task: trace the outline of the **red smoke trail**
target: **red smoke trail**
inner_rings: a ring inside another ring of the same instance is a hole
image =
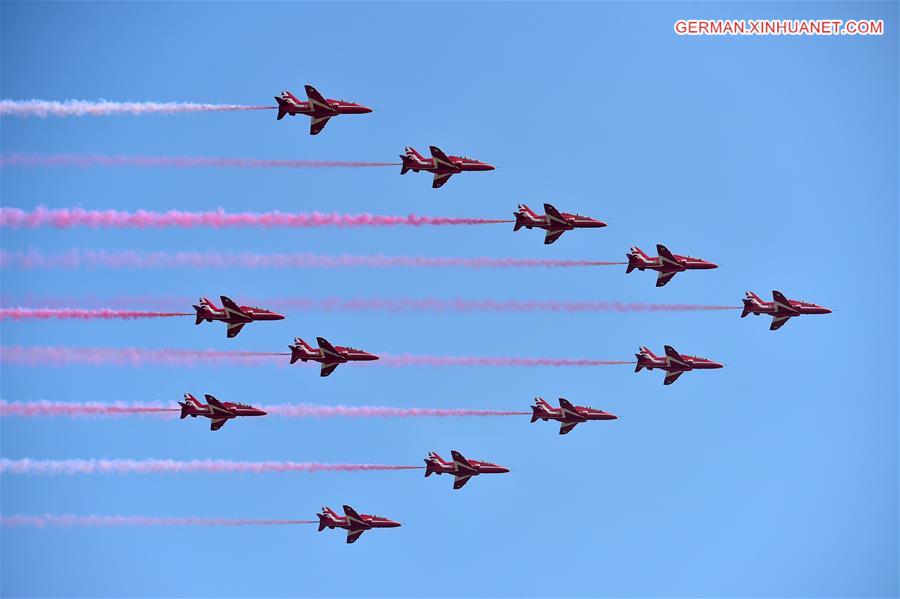
[[[592,359],[540,358],[473,356],[440,356],[403,354],[399,355],[390,355],[380,354],[380,363],[390,366],[412,366],[416,365],[437,366],[553,366],[557,367],[580,366],[633,365],[635,361],[598,360]]]
[[[374,417],[389,418],[438,417],[480,417],[526,415],[531,412],[467,409],[407,408],[384,406],[348,406],[342,405],[330,406],[306,404],[284,404],[255,406],[271,415],[293,418],[347,417],[368,418]],[[174,417],[180,408],[171,408],[172,403],[77,402],[52,402],[44,400],[29,402],[15,402],[0,400],[0,417],[57,417],[64,416],[72,418],[87,417],[120,417],[132,415],[154,415]]]
[[[190,366],[202,363],[233,364],[252,364],[273,363],[274,358],[291,355],[283,352],[264,352],[168,349],[122,348],[99,348],[44,346],[12,346],[0,346],[0,361],[16,365],[37,366],[78,364],[101,365],[129,365],[160,364],[176,366]],[[595,366],[633,364],[633,361],[508,357],[411,355],[407,354],[395,355],[380,354],[380,361],[367,363],[389,366],[411,366],[415,365],[444,366]],[[280,365],[287,365],[288,361],[281,358]]]
[[[215,211],[191,212],[172,210],[165,212],[102,210],[86,210],[79,208],[50,209],[39,207],[30,212],[15,208],[0,208],[0,226],[33,228],[47,226],[66,228],[85,226],[95,228],[166,228],[170,227],[187,228],[205,227],[220,228],[245,227],[267,227],[309,228],[330,226],[343,227],[423,226],[468,225],[507,223],[513,221],[492,219],[417,216],[413,214],[406,216],[390,216],[366,214],[310,213],[287,213],[276,211],[264,213],[227,213],[222,208]]]
[[[264,305],[282,310],[340,312],[353,311],[379,311],[397,313],[420,312],[549,312],[574,313],[615,312],[619,313],[719,311],[741,309],[737,306],[694,304],[665,304],[634,302],[604,301],[509,300],[475,300],[459,298],[444,299],[436,298],[336,298],[271,297],[254,300]],[[115,296],[100,298],[93,296],[70,298],[35,296],[0,296],[0,305],[33,304],[61,310],[72,304],[86,304],[90,306],[112,306],[115,310],[137,305],[150,305],[162,309],[172,310],[190,303],[190,298],[170,296]],[[4,310],[0,309],[0,319]]]
[[[66,308],[59,309],[14,307],[16,308],[0,308],[0,320],[7,319],[19,320],[26,319],[77,319],[84,320],[107,319],[131,319],[190,316],[194,313],[144,311],[101,309],[88,309]]]
[[[137,365],[152,364],[192,366],[201,363],[228,364],[254,364],[273,363],[273,357],[289,356],[289,353],[276,352],[223,351],[209,349],[205,350],[127,348],[91,348],[40,346],[1,346],[0,351],[0,361],[12,364],[30,366],[79,364],[100,365]]]
[[[166,114],[200,112],[225,112],[271,110],[276,107],[232,104],[216,104],[185,102],[117,102],[102,100],[96,101],[67,100],[62,102],[32,99],[23,101],[9,100],[0,100],[0,116],[38,117],[45,118],[49,116],[63,117],[74,116],[102,116],[122,114],[138,115],[152,113]]]
[[[200,167],[273,168],[352,168],[394,166],[399,166],[400,163],[353,161],[297,160],[255,159],[203,157],[181,157],[122,155],[93,155],[59,154],[43,155],[20,153],[6,153],[0,156],[0,167],[17,166],[77,166],[81,167],[98,166],[177,167],[181,168]]]
[[[180,408],[172,408],[172,403],[154,402],[135,403],[115,402],[108,403],[98,402],[52,402],[45,400],[29,402],[23,402],[0,400],[0,417],[54,417],[65,416],[73,418],[82,417],[122,417],[136,415],[154,415],[174,417]]]
[[[153,252],[131,251],[112,252],[89,250],[72,250],[59,254],[44,254],[38,250],[20,251],[0,250],[0,267],[37,268],[64,268],[71,269],[85,267],[126,268],[144,269],[151,268],[195,268],[199,269],[264,268],[336,268],[359,267],[383,268],[394,267],[420,268],[429,267],[456,267],[476,269],[487,268],[561,268],[622,265],[627,263],[589,260],[565,260],[516,258],[395,256],[375,255],[321,255],[306,253],[287,254],[227,253],[214,251],[206,252]]]
[[[106,516],[97,515],[81,516],[68,514],[56,515],[47,514],[37,515],[0,515],[0,526],[19,527],[29,526],[42,528],[51,526],[58,527],[71,527],[75,526],[86,527],[135,526],[272,526],[287,525],[316,524],[318,521],[304,520],[266,519],[233,519],[225,518],[124,516],[122,515]]]
[[[339,472],[413,470],[425,468],[421,466],[277,461],[254,462],[225,460],[191,460],[183,461],[167,459],[78,459],[48,460],[16,459],[0,458],[0,474],[35,474],[58,475],[85,474],[164,474],[187,473],[244,473]]]

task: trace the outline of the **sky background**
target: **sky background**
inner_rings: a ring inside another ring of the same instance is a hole
[[[656,243],[717,262],[719,270],[685,273],[656,290],[653,272],[624,274],[624,267],[485,270],[444,269],[2,270],[5,305],[29,296],[83,301],[124,295],[181,297],[187,311],[198,296],[225,294],[252,306],[278,297],[528,299],[734,304],[750,289],[768,298],[772,288],[831,307],[832,315],[801,317],[773,334],[767,318],[738,319],[738,312],[655,314],[293,312],[282,322],[252,324],[231,341],[219,323],[195,327],[190,318],[128,322],[3,322],[2,344],[280,351],[297,335],[389,353],[629,359],[641,344],[661,351],[663,343],[726,363],[723,370],[689,373],[667,388],[659,372],[634,374],[629,366],[585,368],[343,367],[324,380],[311,365],[172,367],[2,366],[2,399],[59,401],[178,400],[184,392],[211,393],[223,401],[527,409],[533,397],[564,398],[619,414],[619,421],[585,424],[561,438],[554,423],[528,424],[528,418],[379,420],[262,418],[234,422],[212,435],[206,421],[2,419],[2,456],[9,458],[206,458],[419,464],[429,450],[494,461],[513,469],[508,475],[482,476],[455,493],[447,477],[423,479],[421,471],[273,475],[2,476],[2,512],[313,519],[320,506],[345,504],[402,521],[403,528],[370,532],[348,547],[340,530],[317,534],[315,527],[225,528],[3,529],[0,594],[11,597],[360,596],[734,596],[884,597],[898,594],[898,5],[894,3],[678,3],[327,4],[1,3],[2,98],[267,103],[284,88],[301,95],[304,85],[376,108],[371,115],[337,117],[315,138],[301,116],[279,122],[269,112],[2,120],[2,151],[393,161],[406,144],[472,156],[499,166],[495,172],[463,174],[434,191],[428,174],[398,176],[399,168],[313,170],[7,167],[1,172],[3,205],[135,209],[327,211],[507,218],[520,202],[595,216],[609,223],[606,229],[572,232],[546,247],[539,231],[512,232],[510,226],[340,230],[2,230],[2,249],[198,250],[621,259],[632,243],[651,251]],[[883,18],[884,37],[776,38],[679,38],[671,29],[676,18]]]

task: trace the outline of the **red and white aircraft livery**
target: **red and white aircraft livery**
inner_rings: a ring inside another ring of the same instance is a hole
[[[666,371],[663,385],[668,385],[674,382],[679,376],[685,372],[697,369],[714,369],[723,368],[723,364],[704,358],[679,354],[672,346],[665,345],[665,356],[656,356],[647,347],[640,347],[640,352],[636,354],[637,362],[635,372],[639,372],[643,368],[650,370],[656,368]]]
[[[300,100],[289,91],[282,91],[281,96],[275,98],[278,104],[278,111],[277,120],[281,120],[286,115],[294,116],[298,114],[311,116],[310,135],[317,135],[325,126],[330,118],[343,114],[363,114],[372,112],[371,108],[355,103],[342,100],[326,99],[312,85],[306,85],[305,89],[308,100],[304,102]]]
[[[283,320],[284,316],[264,308],[245,306],[239,306],[232,300],[225,296],[219,296],[224,307],[219,308],[207,298],[200,298],[199,305],[192,306],[196,312],[195,324],[198,325],[205,320],[209,322],[220,321],[227,323],[227,337],[232,338],[238,335],[245,324],[255,321]]]
[[[751,313],[755,315],[767,314],[772,316],[770,330],[776,330],[782,327],[790,318],[806,314],[830,314],[831,310],[813,303],[788,299],[780,291],[772,290],[773,301],[768,303],[752,292],[746,291],[746,297],[743,301],[744,306],[741,316],[742,318]]]
[[[217,431],[230,419],[246,416],[263,416],[268,414],[264,411],[253,407],[249,405],[229,402],[221,402],[211,395],[204,395],[209,404],[205,405],[188,393],[184,393],[184,402],[178,402],[181,407],[181,418],[202,416],[211,419],[210,430]]]
[[[487,163],[463,156],[449,156],[435,146],[430,146],[431,158],[424,157],[411,147],[407,146],[405,150],[405,155],[400,155],[402,162],[401,175],[411,170],[417,173],[421,171],[434,173],[433,188],[441,188],[452,175],[466,171],[490,171],[496,168]]]
[[[555,408],[538,396],[532,408],[533,412],[531,422],[554,420],[561,422],[559,434],[564,435],[570,432],[577,424],[591,420],[615,420],[618,416],[594,408],[582,406],[576,406],[563,398],[559,398],[560,407]]]
[[[451,453],[453,461],[447,462],[434,452],[430,452],[425,460],[426,468],[425,476],[427,477],[432,473],[440,475],[446,473],[455,475],[453,489],[461,489],[471,477],[482,474],[495,473],[508,473],[510,469],[488,462],[473,460],[468,460],[454,449]]]
[[[718,268],[716,264],[700,258],[673,254],[663,245],[657,244],[658,257],[652,258],[637,247],[632,247],[628,259],[627,274],[636,269],[642,271],[646,269],[658,271],[656,286],[661,287],[665,285],[678,273],[686,270],[703,269],[713,269]]]
[[[545,215],[539,215],[524,204],[518,204],[518,210],[514,213],[515,219],[514,232],[524,227],[530,230],[534,227],[545,229],[546,233],[544,244],[553,244],[564,232],[578,228],[596,228],[607,227],[606,223],[596,219],[576,214],[561,213],[552,205],[544,203]]]
[[[295,337],[294,344],[288,346],[291,351],[291,365],[299,360],[304,362],[311,361],[321,362],[321,369],[320,376],[325,377],[331,374],[340,364],[352,361],[368,361],[379,360],[378,356],[352,347],[334,346],[322,337],[317,337],[318,349],[314,348],[299,337]]]
[[[354,543],[365,531],[375,528],[389,528],[402,526],[399,522],[377,516],[357,513],[353,508],[343,504],[344,516],[340,516],[329,507],[322,507],[322,513],[317,514],[319,521],[318,531],[320,532],[327,528],[331,529],[340,528],[347,530],[346,543]]]

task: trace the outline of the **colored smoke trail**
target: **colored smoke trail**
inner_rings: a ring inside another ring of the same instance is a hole
[[[63,268],[70,269],[88,267],[148,269],[159,268],[229,269],[234,268],[340,268],[359,267],[382,268],[396,267],[417,268],[440,267],[456,267],[473,269],[492,268],[562,268],[624,265],[628,263],[590,260],[565,260],[520,258],[464,257],[388,256],[379,254],[373,255],[323,255],[307,253],[277,254],[263,254],[247,252],[231,253],[213,251],[205,252],[146,252],[134,250],[130,251],[110,252],[99,250],[72,250],[58,254],[45,254],[37,249],[26,251],[14,251],[0,250],[0,268],[16,267],[25,269],[46,268]]]
[[[0,362],[28,366],[81,364],[94,365],[138,366],[148,364],[154,364],[178,366],[191,366],[199,364],[254,364],[273,363],[275,357],[289,356],[289,353],[278,352],[223,351],[209,349],[205,350],[126,348],[98,348],[47,346],[13,346],[0,346]],[[282,364],[288,364],[285,359]]]
[[[7,319],[17,320],[30,319],[74,319],[85,320],[108,319],[138,319],[189,316],[193,316],[195,313],[143,311],[106,309],[50,308],[32,308],[14,307],[12,308],[0,308],[0,320]]]
[[[172,407],[173,403],[153,402],[132,403],[120,402],[54,402],[43,400],[29,402],[0,400],[0,417],[68,417],[72,418],[87,417],[121,417],[139,415],[154,415],[170,417],[175,417],[181,408]]]
[[[26,100],[5,100],[0,100],[0,116],[35,117],[45,118],[49,116],[59,117],[82,116],[103,116],[125,114],[137,115],[154,113],[165,114],[207,112],[226,112],[272,110],[276,107],[233,104],[219,104],[184,102],[119,102],[103,100],[95,101],[69,100],[64,101]]]
[[[213,228],[262,227],[314,228],[332,226],[341,227],[430,226],[495,224],[513,222],[509,220],[419,216],[412,214],[405,216],[392,216],[367,214],[311,213],[288,213],[276,211],[261,213],[248,212],[238,213],[227,213],[222,208],[214,211],[192,212],[173,210],[165,212],[156,212],[140,210],[133,212],[114,210],[86,210],[79,208],[49,209],[43,206],[30,211],[4,207],[0,209],[0,226],[15,228],[34,228],[48,226],[59,228],[85,227],[98,228],[186,228],[209,227]]]
[[[218,364],[254,364],[273,363],[275,358],[281,358],[276,362],[283,366],[288,365],[288,360],[282,359],[291,354],[280,352],[264,352],[172,349],[65,347],[57,346],[12,346],[0,346],[0,361],[15,365],[32,366],[65,365],[72,364],[134,366],[149,364],[158,364],[176,366],[190,366],[209,363]],[[404,354],[396,355],[379,354],[380,360],[357,365],[371,364],[397,367],[421,365],[432,366],[598,366],[635,364],[631,361],[557,358],[538,358],[491,356],[441,356]]]
[[[570,367],[621,365],[633,365],[635,361],[596,360],[592,359],[547,358],[508,357],[498,356],[448,356],[414,355],[409,354],[391,355],[381,354],[379,362],[389,366],[414,366],[418,365],[433,366],[537,366]]]
[[[253,299],[257,303],[279,310],[338,312],[375,311],[395,313],[420,312],[541,312],[580,313],[608,312],[625,313],[661,312],[691,312],[739,310],[740,306],[700,304],[664,304],[637,302],[603,301],[513,300],[447,298],[349,298],[270,297]],[[16,305],[35,304],[45,309],[68,310],[66,306],[74,304],[86,304],[93,309],[115,310],[137,305],[153,306],[157,309],[173,310],[191,303],[191,298],[171,296],[113,296],[101,298],[93,296],[73,298],[26,295],[22,296],[0,296],[0,305]],[[0,319],[5,310],[0,307]],[[15,308],[25,310],[37,308]]]
[[[119,417],[138,415],[152,415],[175,417],[180,408],[172,408],[173,402],[168,403],[156,402],[127,403],[121,402],[52,402],[45,400],[30,402],[0,400],[0,417],[68,417],[72,418]],[[479,417],[527,415],[531,412],[468,409],[408,408],[385,406],[349,406],[341,405],[331,406],[306,404],[256,405],[270,415],[294,418],[351,417],[360,418],[404,418],[427,417]]]
[[[195,460],[149,459],[140,460],[128,459],[74,459],[52,460],[14,459],[0,458],[0,474],[61,475],[86,474],[167,474],[190,473],[239,473],[342,472],[416,470],[425,468],[421,466],[398,465],[273,461],[256,462],[224,460]]]
[[[268,519],[245,519],[190,517],[158,517],[114,515],[110,516],[93,515],[83,516],[67,514],[55,515],[51,514],[31,515],[15,514],[11,515],[0,515],[0,525],[10,527],[105,527],[128,526],[269,526],[314,524],[318,521],[306,520]]]
[[[190,168],[194,167],[247,168],[353,168],[399,166],[401,163],[355,161],[263,159],[237,158],[158,156],[124,155],[62,154],[43,155],[22,153],[5,153],[0,156],[0,167],[17,166],[77,166],[82,167],[103,166],[169,167]]]

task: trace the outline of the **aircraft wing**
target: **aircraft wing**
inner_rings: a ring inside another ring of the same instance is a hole
[[[657,251],[659,256],[662,260],[670,263],[676,266],[681,266],[681,264],[673,254],[664,246],[660,244],[657,244]]]
[[[220,414],[231,415],[234,413],[213,396],[206,394],[205,398],[211,409],[212,413],[216,414],[216,413]]]
[[[233,300],[225,296],[219,296],[226,314],[230,321],[247,323],[248,322],[252,322],[252,318],[244,312],[241,309]]]
[[[344,515],[349,519],[357,522],[367,528],[371,528],[363,519],[358,512],[348,505],[343,505]]]
[[[560,406],[564,412],[568,412],[569,413],[577,418],[582,419],[579,421],[586,421],[586,419],[581,415],[576,406],[564,398],[559,398]]]
[[[432,187],[436,189],[442,187],[449,179],[453,173],[445,173],[441,174],[435,174],[434,177]]]
[[[787,323],[791,316],[782,316],[780,317],[773,317],[772,321],[770,325],[770,330],[774,331],[780,329],[783,325]]]
[[[319,117],[312,117],[310,125],[310,135],[316,135],[322,131],[331,117],[329,114],[329,116]]]
[[[454,479],[454,483],[453,488],[456,490],[461,489],[470,479],[474,475],[470,474],[465,474],[461,475],[457,475]]]
[[[544,208],[545,214],[549,217],[551,221],[555,221],[564,224],[568,224],[568,220],[553,206],[549,204],[545,203]]]
[[[336,111],[330,106],[325,98],[311,85],[305,85],[305,89],[309,103],[316,106],[318,108],[326,110],[336,114]]]
[[[684,371],[675,371],[673,372],[667,372],[664,379],[664,385],[669,385],[673,383]]]
[[[677,273],[673,271],[671,272],[659,272],[658,277],[656,283],[656,287],[661,287],[666,285]]]
[[[215,418],[211,420],[210,429],[212,431],[216,431],[220,429],[227,422],[228,418]]]
[[[477,473],[477,469],[463,456],[458,451],[452,450],[451,454],[453,461],[457,464],[457,468],[465,470],[473,473]]]
[[[687,362],[673,347],[666,345],[664,347],[666,355],[670,358],[670,361],[676,362],[678,365],[687,367],[689,366]]]
[[[800,314],[794,307],[791,303],[789,299],[785,297],[782,293],[774,289],[772,293],[775,304],[782,308],[786,312],[790,312],[794,314]]]
[[[320,377],[327,377],[338,367],[339,363],[332,363],[330,364],[322,364],[320,372]]]
[[[544,244],[548,245],[553,243],[566,231],[562,229],[556,230],[547,230],[545,237]]]
[[[325,352],[330,353],[337,357],[340,357],[340,353],[332,344],[322,337],[317,337],[317,341],[319,348]]]
[[[434,146],[430,146],[430,151],[436,167],[439,163],[440,164],[448,168],[454,169],[456,173],[460,171],[459,167],[451,161],[449,157],[441,150]]]
[[[367,529],[361,528],[357,529],[348,529],[346,541],[349,545],[350,544],[354,543],[363,533]]]
[[[247,323],[243,322],[239,322],[241,323],[229,324],[227,326],[227,338],[233,338],[237,336],[242,329]]]
[[[560,425],[559,435],[564,435],[570,432],[579,422],[567,422]]]

